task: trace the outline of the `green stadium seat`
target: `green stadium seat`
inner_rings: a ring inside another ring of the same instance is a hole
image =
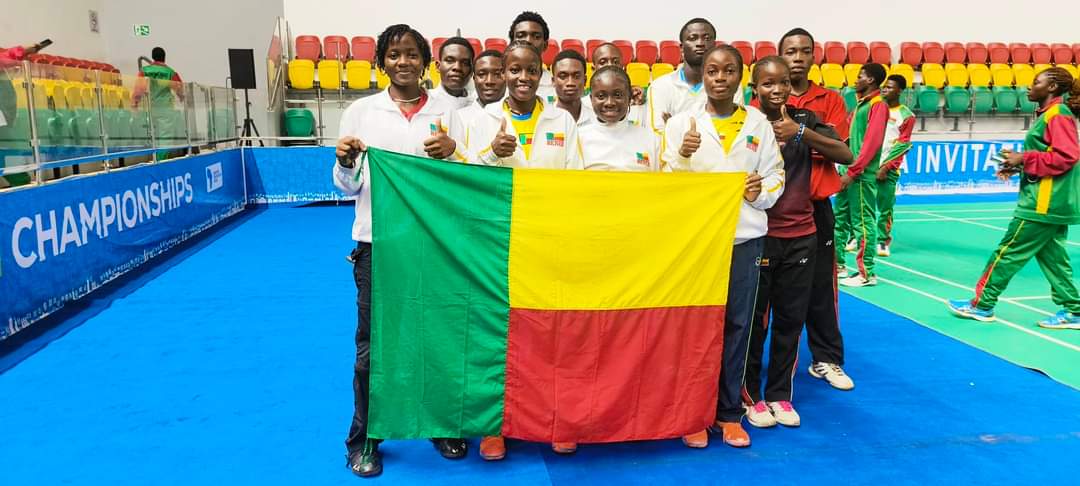
[[[982,86],[973,86],[970,91],[974,112],[978,114],[988,114],[992,112],[994,107],[994,95],[988,87]]]
[[[941,100],[941,93],[939,89],[931,86],[920,86],[916,88],[917,107],[917,111],[924,114],[934,114],[938,112],[939,107]]]
[[[1010,86],[995,86],[993,89],[996,109],[998,113],[1013,113],[1017,111],[1018,107],[1017,91]]]
[[[310,137],[314,132],[315,119],[311,110],[305,109],[289,109],[284,113],[286,135],[292,137]]]
[[[855,88],[848,86],[850,87],[845,87],[840,90],[840,93],[844,99],[847,110],[849,113],[855,109],[858,100]]]
[[[913,89],[909,88],[904,90],[901,94],[900,99],[900,103],[905,105],[912,109],[916,107],[917,100],[915,90]]]
[[[1026,113],[1033,113],[1036,109],[1038,105],[1034,102],[1029,100],[1028,97],[1029,88],[1025,86],[1026,87],[1017,87],[1016,90],[1019,107],[1019,111]]]
[[[971,94],[968,88],[956,86],[947,86],[944,91],[945,99],[945,112],[952,114],[964,113],[969,110],[971,103]]]

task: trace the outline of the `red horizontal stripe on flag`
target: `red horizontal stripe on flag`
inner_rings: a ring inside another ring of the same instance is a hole
[[[723,338],[724,305],[621,310],[565,311],[511,309],[507,344],[503,435],[532,441],[592,443],[671,438],[705,430],[715,418]]]

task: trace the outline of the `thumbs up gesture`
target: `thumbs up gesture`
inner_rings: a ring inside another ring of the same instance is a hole
[[[786,105],[782,105],[780,109],[781,115],[780,119],[772,122],[775,136],[778,142],[785,143],[789,141],[796,136],[801,126],[791,118],[787,112]]]
[[[505,118],[503,118],[500,128],[491,144],[491,148],[494,154],[501,158],[511,157],[517,149],[517,141],[515,137],[506,132],[507,122]]]
[[[437,159],[443,159],[453,154],[456,149],[456,142],[448,136],[447,131],[443,126],[440,118],[436,120],[435,127],[435,133],[430,137],[424,141],[424,149],[429,157]]]
[[[696,119],[690,117],[689,124],[689,129],[685,134],[679,150],[679,153],[682,157],[687,158],[691,157],[700,148],[701,140],[701,136],[696,127]]]

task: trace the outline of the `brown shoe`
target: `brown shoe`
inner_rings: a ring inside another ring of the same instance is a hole
[[[724,443],[732,447],[740,448],[749,447],[751,443],[749,435],[739,422],[725,422],[717,421],[714,426],[722,433]]]
[[[708,446],[708,430],[702,430],[700,432],[684,436],[682,438],[683,443],[688,447],[693,448],[704,448]]]
[[[572,454],[576,451],[577,447],[577,443],[573,442],[552,442],[552,449],[555,453],[560,454]]]
[[[484,460],[491,461],[502,460],[506,454],[505,442],[502,436],[488,436],[482,438],[480,445],[480,455]]]

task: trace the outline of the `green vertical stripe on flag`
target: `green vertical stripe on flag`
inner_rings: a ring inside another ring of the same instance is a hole
[[[379,438],[471,437],[498,434],[502,425],[506,342],[509,314],[508,263],[513,171],[505,168],[469,166],[369,149],[367,154],[371,176],[373,230],[371,390],[369,437]]]

